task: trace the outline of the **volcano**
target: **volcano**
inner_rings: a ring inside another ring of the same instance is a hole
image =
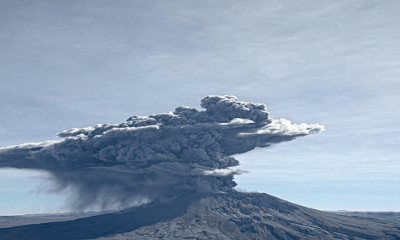
[[[209,95],[200,100],[203,112],[184,105],[171,112],[141,116],[135,115],[120,124],[99,124],[93,127],[73,128],[56,134],[64,140],[32,143],[0,148],[0,167],[42,170],[48,172],[56,190],[73,189],[70,204],[71,209],[81,211],[97,205],[106,210],[109,205],[117,204],[122,211],[106,212],[92,216],[84,215],[59,219],[52,217],[50,221],[32,219],[32,224],[7,225],[0,229],[0,239],[36,240],[119,239],[353,239],[400,239],[400,225],[378,220],[351,217],[318,211],[287,202],[266,194],[237,192],[234,176],[242,173],[230,168],[240,165],[233,155],[247,152],[257,148],[264,148],[326,130],[321,124],[296,124],[286,119],[275,119],[270,117],[266,104],[241,101],[234,95]]]
[[[244,193],[233,190],[228,193],[195,193],[164,202],[160,201],[153,201],[152,203],[121,211],[80,218],[76,220],[52,222],[4,228],[0,229],[0,239],[39,240],[64,239],[68,240],[89,239],[115,240],[142,239],[238,239],[265,239],[278,240],[291,239],[295,240],[306,239],[394,239],[400,239],[400,225],[373,219],[345,216],[333,213],[320,211],[291,203],[263,193]]]

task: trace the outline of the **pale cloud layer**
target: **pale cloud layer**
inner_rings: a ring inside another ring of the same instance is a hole
[[[108,123],[119,122],[134,113],[147,116],[155,112],[161,112],[179,105],[197,106],[198,99],[207,94],[235,94],[241,98],[257,102],[266,102],[276,121],[282,117],[296,123],[323,123],[330,130],[321,135],[296,141],[281,152],[272,150],[266,154],[259,152],[252,165],[266,164],[265,158],[284,164],[264,167],[260,182],[268,181],[267,176],[283,176],[293,180],[293,186],[302,178],[329,173],[337,179],[349,179],[355,174],[368,178],[372,176],[390,178],[398,183],[400,179],[394,172],[399,169],[400,113],[400,84],[398,80],[400,65],[400,2],[395,0],[351,0],[347,1],[325,0],[318,1],[304,0],[199,1],[195,0],[159,1],[120,0],[52,1],[3,0],[0,4],[0,52],[0,146],[57,139],[53,134],[72,127],[94,126],[97,122]],[[302,169],[290,167],[301,158]],[[375,187],[370,191],[378,195],[381,188]],[[390,195],[394,205],[400,199]],[[269,130],[285,131],[283,126]],[[240,181],[253,174],[240,175]],[[369,193],[359,197],[369,199]],[[365,188],[371,185],[365,180]]]

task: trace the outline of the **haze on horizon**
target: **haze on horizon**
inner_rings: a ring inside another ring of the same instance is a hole
[[[335,1],[220,1],[109,1],[6,1],[0,3],[1,34],[0,129],[0,147],[25,143],[57,139],[54,134],[68,128],[93,126],[99,123],[118,123],[135,114],[142,115],[171,111],[181,105],[198,106],[198,100],[209,94],[233,94],[246,101],[267,103],[273,118],[285,118],[297,123],[320,123],[328,128],[324,133],[280,144],[268,149],[259,149],[234,157],[242,163],[238,168],[252,172],[235,177],[241,189],[264,192],[292,202],[319,209],[340,210],[400,211],[398,186],[400,182],[399,117],[400,93],[399,71],[400,41],[400,3],[394,0],[382,1],[363,0]],[[64,197],[56,197],[43,194],[27,194],[38,186],[43,174],[1,169],[0,184],[0,215],[55,211]]]

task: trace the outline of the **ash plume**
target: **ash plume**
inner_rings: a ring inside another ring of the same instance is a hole
[[[257,147],[265,147],[324,130],[324,126],[317,124],[294,124],[285,119],[271,119],[265,104],[239,101],[237,97],[230,95],[221,96],[211,95],[202,98],[201,105],[206,111],[199,111],[194,108],[183,106],[177,108],[172,112],[143,116],[133,116],[119,124],[99,124],[93,127],[75,128],[56,134],[64,140],[27,144],[0,148],[0,167],[7,167],[44,170],[50,173],[55,186],[61,191],[67,189],[72,191],[70,202],[75,210],[82,210],[95,206],[105,209],[130,206],[156,200],[160,201],[196,192],[230,192],[236,184],[233,179],[238,172],[229,168],[240,164],[230,155],[248,152]]]

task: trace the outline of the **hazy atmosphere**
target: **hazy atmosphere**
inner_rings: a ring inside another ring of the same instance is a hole
[[[122,128],[152,127],[154,122],[142,123],[143,118],[130,118],[136,115],[149,116],[170,111],[191,124],[205,124],[202,131],[210,131],[209,122],[218,123],[215,131],[230,138],[230,133],[243,133],[244,129],[265,133],[264,119],[274,119],[280,136],[291,136],[270,146],[254,144],[245,149],[236,149],[230,140],[219,142],[223,149],[219,157],[226,160],[226,165],[201,165],[202,174],[210,174],[210,181],[196,186],[219,190],[233,179],[240,190],[264,192],[295,203],[322,210],[400,211],[400,167],[398,143],[400,139],[400,2],[394,0],[306,1],[104,1],[10,1],[0,1],[0,102],[0,215],[72,211],[86,209],[93,210],[90,206],[101,193],[97,192],[80,201],[83,205],[73,204],[79,191],[87,192],[91,184],[100,184],[101,180],[87,179],[77,184],[74,177],[58,174],[58,166],[40,164],[33,168],[31,152],[23,152],[26,162],[5,157],[15,149],[8,146],[81,136],[83,142],[92,136],[89,132],[95,130],[108,137],[115,133],[106,132],[118,126]],[[127,190],[156,192],[180,179],[167,175],[164,186],[149,187],[140,179],[131,179],[126,188],[116,190],[119,196]],[[57,149],[40,153],[48,161],[64,159],[65,168],[71,156],[80,155],[64,141]],[[225,107],[215,111],[213,103],[243,101],[239,105],[252,111],[236,109],[232,115]],[[231,168],[222,174],[233,178],[224,183],[214,182],[220,172],[213,170]],[[93,150],[104,138],[98,137],[82,149]],[[238,97],[219,98],[208,101],[205,95],[231,95]],[[117,207],[131,201],[130,195],[118,200]],[[163,117],[152,117],[160,124],[168,125]],[[118,170],[125,173],[133,166],[118,158],[129,167]],[[97,204],[113,207],[114,200]],[[75,162],[71,169],[87,168]],[[98,162],[90,160],[90,167],[99,167]],[[31,145],[25,145],[24,149],[39,150]],[[130,119],[132,126],[119,125]],[[293,132],[292,126],[306,122]],[[89,157],[102,159],[94,151]],[[316,133],[292,141],[295,137]],[[141,173],[159,170],[154,167]],[[103,172],[111,165],[103,164]],[[179,128],[174,134],[183,134]],[[193,108],[176,108],[183,105]],[[148,140],[159,135],[149,135]]]

